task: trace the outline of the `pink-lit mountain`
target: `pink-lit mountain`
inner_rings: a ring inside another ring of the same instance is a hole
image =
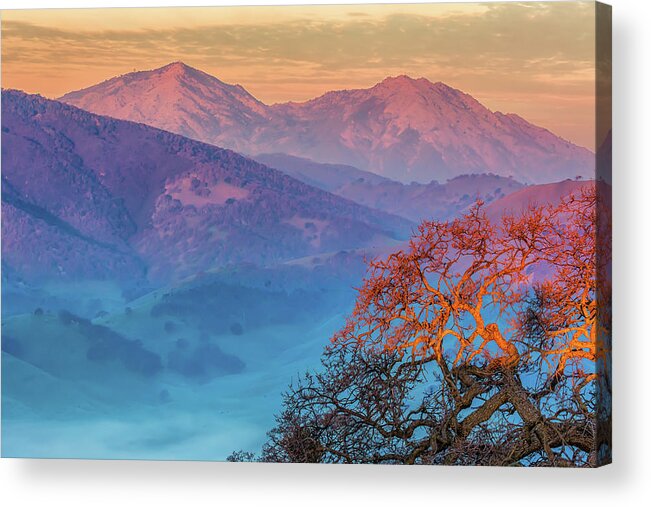
[[[245,140],[249,139],[255,129],[270,116],[269,109],[240,86],[227,84],[212,76],[179,62],[175,62],[156,70],[131,73],[113,78],[89,88],[65,95],[59,100],[94,113],[147,124],[190,138],[241,151],[248,146]]]
[[[54,275],[69,278],[135,278],[146,273],[150,281],[168,281],[232,263],[248,262],[263,265],[320,253],[388,244],[407,237],[414,224],[408,220],[370,209],[308,185],[236,153],[141,124],[102,117],[65,104],[16,91],[2,91],[2,146],[3,210],[2,237],[3,263],[25,280]]]
[[[517,115],[491,111],[469,95],[441,83],[401,76],[388,78],[369,89],[333,91],[307,102],[264,105],[238,85],[230,85],[179,62],[155,70],[138,72],[117,77],[86,89],[67,94],[60,100],[99,114],[145,123],[209,143],[234,149],[249,155],[282,152],[324,163],[347,164],[400,181],[440,181],[467,173],[492,173],[530,183],[550,182],[578,176],[594,178],[594,154],[526,121]]]

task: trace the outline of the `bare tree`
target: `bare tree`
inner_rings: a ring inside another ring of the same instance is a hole
[[[610,223],[601,223],[597,191],[592,186],[554,206],[531,206],[522,214],[505,216],[497,225],[486,218],[481,201],[461,218],[448,222],[423,222],[407,248],[371,263],[352,314],[324,352],[321,371],[306,374],[285,394],[283,410],[262,452],[261,461],[302,462],[549,466],[594,466],[610,461],[610,282]]]

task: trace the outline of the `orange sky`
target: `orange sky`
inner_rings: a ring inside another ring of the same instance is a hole
[[[116,9],[22,10],[2,11],[2,86],[55,97],[129,71],[155,68],[180,59],[229,83],[239,83],[264,103],[308,99],[333,89],[368,87],[390,75],[406,74],[444,82],[472,95],[493,110],[516,113],[580,145],[594,150],[594,4],[590,2],[554,2],[542,3],[351,5],[312,6]]]

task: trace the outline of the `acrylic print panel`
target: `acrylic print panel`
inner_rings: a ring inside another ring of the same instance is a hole
[[[456,465],[597,466],[610,462],[610,7],[592,2],[517,3],[48,10],[2,12],[2,453],[6,457],[34,457]]]

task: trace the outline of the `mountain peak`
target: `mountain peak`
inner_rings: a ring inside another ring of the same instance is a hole
[[[243,140],[250,135],[249,125],[254,125],[267,115],[267,107],[240,86],[226,83],[207,73],[178,60],[151,70],[138,71],[116,77],[88,88],[68,93],[58,100],[98,114],[154,125],[159,128],[201,141],[221,144],[220,135],[228,133],[228,139]],[[228,147],[236,149],[241,147],[236,143],[229,143]]]
[[[438,94],[453,95],[464,95],[460,91],[440,81],[433,82],[424,77],[414,78],[405,74],[395,76],[389,76],[382,81],[375,85],[372,89],[378,90],[389,91],[393,93],[403,93],[407,94],[410,92],[434,92]]]
[[[419,84],[423,82],[429,82],[423,78],[419,78],[415,79],[405,74],[402,75],[394,76],[387,77],[375,86],[377,88],[388,88],[392,89],[399,90],[407,88],[413,88],[418,87]]]
[[[175,69],[194,69],[182,61],[178,60],[170,63],[160,68],[161,69],[166,69],[170,70]]]
[[[161,76],[173,78],[192,78],[202,80],[208,79],[215,82],[222,83],[218,79],[196,68],[192,67],[181,61],[176,61],[159,68],[149,71],[149,75],[157,76]]]
[[[417,81],[420,79],[424,79],[422,78],[413,78],[410,76],[406,74],[400,74],[402,75],[392,76],[388,76],[381,82],[386,83],[403,83],[407,82],[412,83]]]
[[[152,71],[154,73],[159,73],[179,75],[194,73],[204,73],[193,67],[192,67],[181,61],[176,61],[168,64]]]
[[[214,78],[215,77],[189,65],[181,60],[177,60],[152,71],[150,72],[161,73],[188,74],[203,74]]]
[[[552,181],[581,174],[589,177],[594,155],[516,116],[494,113],[470,95],[446,84],[404,74],[388,77],[369,88],[332,91],[305,102],[265,105],[239,86],[227,84],[178,60],[154,71],[131,74],[117,80],[66,95],[63,101],[96,113],[149,124],[189,137],[246,153],[282,152],[323,162],[350,165],[404,181],[444,179],[461,174],[493,172],[505,176],[517,176],[520,181],[529,182]]]

